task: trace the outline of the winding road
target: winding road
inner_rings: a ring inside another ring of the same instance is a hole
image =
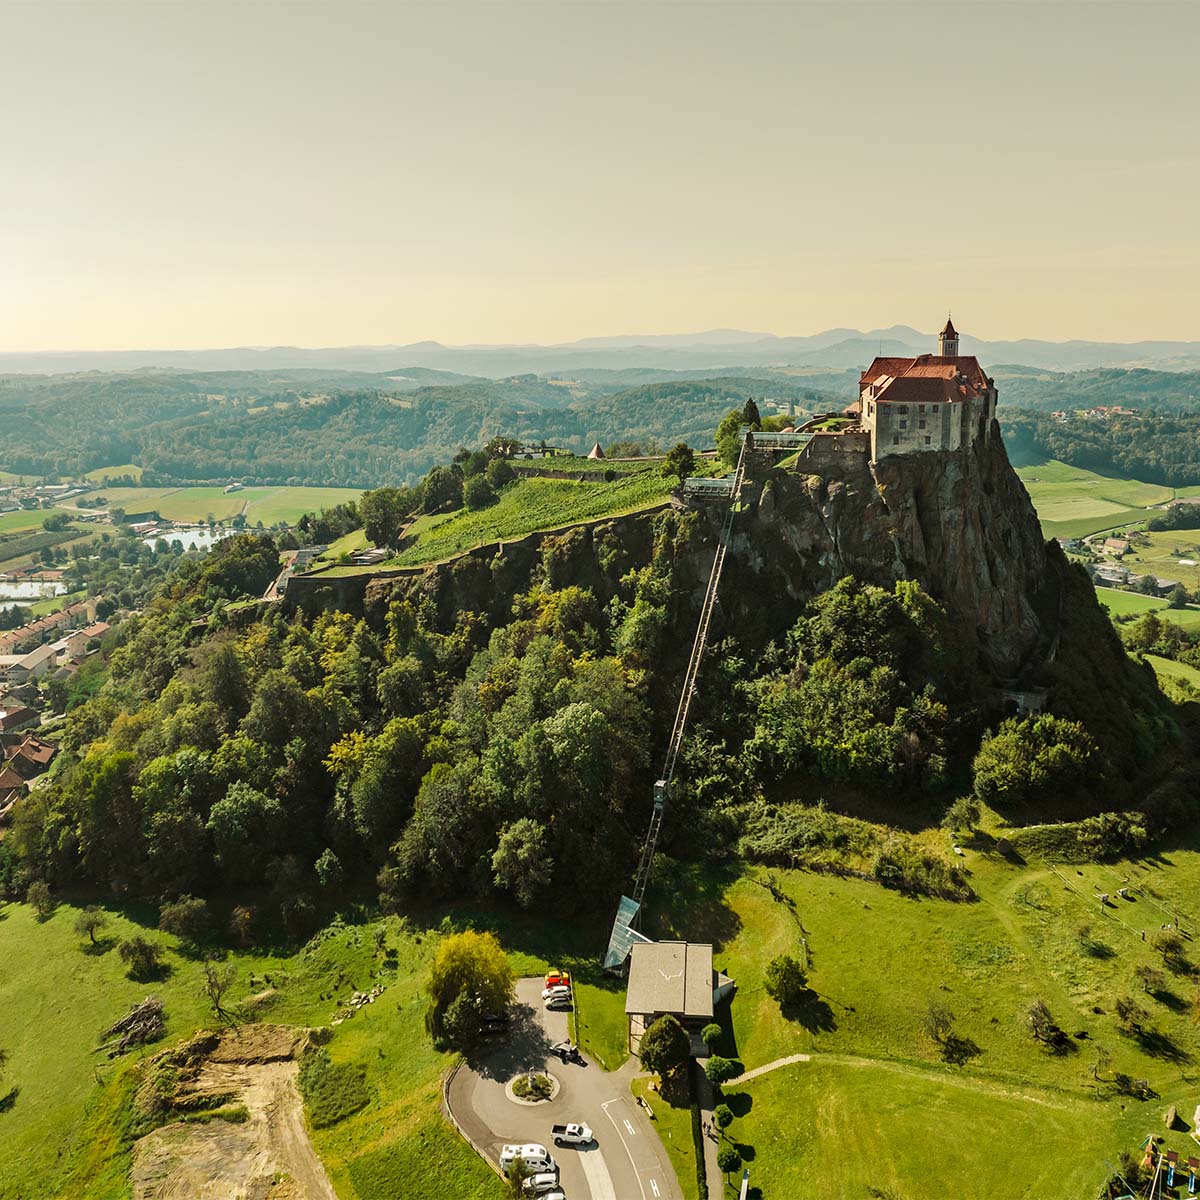
[[[452,1115],[474,1146],[496,1163],[502,1143],[538,1142],[547,1145],[559,1166],[561,1187],[569,1200],[682,1200],[682,1192],[653,1125],[631,1095],[630,1084],[639,1067],[635,1059],[615,1073],[605,1073],[593,1062],[562,1064],[549,1048],[568,1037],[568,1012],[545,1011],[541,1002],[541,978],[519,979],[508,1034],[458,1069],[447,1090],[446,1099]],[[507,1096],[505,1086],[513,1077],[531,1068],[550,1074],[559,1085],[554,1099],[534,1106],[516,1102]],[[591,1147],[553,1147],[552,1124],[572,1121],[589,1124],[597,1140]]]

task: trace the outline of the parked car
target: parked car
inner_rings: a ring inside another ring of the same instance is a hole
[[[571,978],[569,973],[552,967],[546,974],[545,979],[545,985],[547,988],[560,985],[570,987],[571,985]]]
[[[563,1010],[570,1009],[572,1005],[571,996],[569,990],[563,994],[551,996],[545,999],[544,1004],[545,1009],[550,1010]]]
[[[496,1036],[505,1032],[509,1023],[508,1013],[494,1013],[486,1012],[481,1015],[481,1031],[484,1036]]]
[[[569,998],[571,994],[571,987],[564,985],[556,985],[547,987],[543,990],[542,995],[543,1001],[556,996],[565,996]]]
[[[500,1164],[502,1170],[506,1170],[517,1158],[522,1159],[525,1166],[535,1173],[556,1171],[557,1167],[544,1145],[532,1144],[506,1144],[501,1147]]]
[[[522,1190],[526,1193],[532,1195],[539,1195],[556,1190],[558,1186],[558,1178],[555,1172],[540,1172],[526,1178],[522,1183]]]
[[[571,1145],[590,1145],[596,1140],[590,1127],[580,1123],[569,1123],[565,1124],[556,1124],[552,1126],[553,1139],[556,1146]]]

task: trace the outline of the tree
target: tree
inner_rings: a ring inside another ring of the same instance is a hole
[[[638,1056],[646,1069],[663,1077],[667,1076],[688,1062],[690,1054],[690,1039],[680,1023],[673,1015],[666,1014],[651,1023],[642,1036],[638,1050]]]
[[[483,474],[476,474],[467,479],[463,488],[463,503],[468,510],[475,511],[485,508],[496,502],[497,495]]]
[[[1166,983],[1165,975],[1155,968],[1144,964],[1135,968],[1134,975],[1142,985],[1144,992],[1149,993],[1163,990]]]
[[[719,460],[731,467],[736,464],[740,450],[742,419],[742,411],[733,409],[718,425],[715,436],[716,446]]]
[[[129,977],[138,980],[144,980],[152,977],[160,971],[162,964],[162,950],[160,946],[138,935],[119,943],[118,953],[122,961],[127,964]]]
[[[493,458],[489,462],[484,474],[487,481],[491,486],[497,492],[512,482],[516,477],[516,472],[505,458]]]
[[[78,916],[75,923],[75,933],[81,937],[85,935],[89,937],[91,945],[97,945],[96,934],[108,924],[108,916],[95,905],[89,905]]]
[[[241,781],[231,784],[224,798],[213,805],[206,827],[212,838],[219,862],[232,878],[249,879],[261,871],[267,857],[286,828],[288,817],[279,801]]]
[[[1172,609],[1183,609],[1190,603],[1191,597],[1186,587],[1182,584],[1177,584],[1172,590],[1168,598],[1168,607]]]
[[[722,1036],[722,1029],[720,1025],[716,1023],[709,1023],[702,1028],[701,1037],[711,1053],[713,1046],[719,1042]]]
[[[753,430],[759,430],[761,427],[761,416],[757,405],[752,397],[748,397],[743,408],[741,416],[742,423],[749,426]]]
[[[1134,586],[1134,590],[1142,594],[1153,596],[1157,594],[1159,584],[1156,577],[1147,573],[1139,578],[1137,582]]]
[[[460,996],[477,999],[482,1011],[497,1013],[506,1010],[513,996],[514,976],[506,956],[494,934],[468,930],[448,936],[439,947],[432,964],[428,988],[429,1002],[426,1020],[427,1026],[435,1041],[444,1041],[446,1036],[445,1017],[452,1003]]]
[[[255,913],[253,908],[243,905],[236,905],[231,909],[229,928],[231,934],[243,948],[247,947],[252,944]]]
[[[1011,718],[1003,722],[995,734],[984,741],[974,760],[974,794],[981,802],[998,805],[1034,802],[1071,793],[1083,778],[1097,751],[1095,743],[1081,724],[1048,714],[1038,714],[1021,719]]]
[[[326,890],[334,890],[341,885],[343,877],[343,870],[339,859],[332,849],[327,847],[318,858],[314,865],[314,870],[321,887]]]
[[[784,1008],[793,1007],[799,1003],[807,989],[806,973],[797,960],[789,955],[778,955],[768,964],[765,975],[765,991]]]
[[[364,493],[359,507],[367,539],[377,546],[395,546],[399,540],[401,530],[408,514],[411,510],[414,497],[408,490],[391,487],[383,487]]]
[[[1054,1020],[1048,1006],[1044,1000],[1036,999],[1028,1010],[1028,1021],[1032,1035],[1038,1041],[1055,1048],[1062,1048],[1067,1042],[1066,1034]]]
[[[1122,996],[1117,998],[1114,1007],[1120,1028],[1127,1034],[1135,1034],[1141,1030],[1144,1022],[1149,1016],[1148,1012],[1143,1008],[1130,996]]]
[[[446,1042],[460,1049],[470,1048],[479,1040],[483,1026],[482,1006],[474,996],[462,993],[453,1000],[446,1011],[444,1018],[444,1034]]]
[[[742,1074],[742,1067],[738,1062],[718,1055],[714,1055],[709,1058],[705,1068],[705,1074],[711,1084],[718,1087]]]
[[[458,471],[449,467],[439,466],[433,468],[426,476],[421,486],[422,492],[422,510],[427,513],[436,513],[446,509],[456,509],[462,505],[462,478]]]
[[[714,1109],[714,1119],[719,1129],[724,1130],[732,1123],[734,1116],[732,1110],[728,1104],[720,1103]]]
[[[677,443],[666,456],[662,464],[662,474],[668,478],[675,477],[679,486],[684,479],[694,474],[695,466],[695,455],[692,449],[685,443]]]
[[[730,1144],[724,1144],[717,1151],[717,1163],[718,1167],[726,1177],[727,1184],[729,1174],[735,1171],[741,1166],[742,1160],[741,1155],[737,1148]]]
[[[510,891],[520,906],[527,909],[532,908],[540,891],[549,885],[553,867],[549,847],[546,827],[540,822],[531,818],[522,818],[501,829],[497,848],[492,857],[492,867],[496,885]]]
[[[215,1015],[220,1019],[228,1019],[223,1003],[225,996],[236,980],[237,974],[236,964],[230,963],[221,964],[208,959],[203,965],[203,992],[211,1004]]]
[[[55,902],[48,886],[44,881],[37,880],[29,885],[26,894],[26,900],[34,910],[39,920],[44,921],[54,912]]]
[[[206,900],[185,895],[174,902],[166,905],[160,911],[159,928],[178,937],[183,941],[195,945],[202,941],[210,929],[211,918]]]
[[[930,1039],[943,1046],[951,1035],[955,1018],[953,1012],[946,1006],[936,1001],[930,1001],[928,1005],[922,1021],[923,1030]]]
[[[953,832],[964,829],[968,831],[973,830],[980,817],[981,807],[977,800],[971,796],[965,796],[957,799],[949,806],[943,818],[942,827],[948,832]]]

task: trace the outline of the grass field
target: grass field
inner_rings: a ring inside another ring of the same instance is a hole
[[[706,875],[673,901],[650,895],[650,911],[660,916],[658,933],[714,941],[716,965],[739,984],[728,1015],[726,1052],[752,1069],[798,1053],[812,1056],[727,1089],[736,1118],[728,1134],[741,1145],[764,1195],[829,1197],[864,1194],[868,1184],[902,1197],[1069,1200],[1094,1195],[1105,1175],[1104,1163],[1157,1127],[1168,1103],[1190,1115],[1200,1096],[1188,1065],[1197,1051],[1197,1033],[1186,1015],[1195,984],[1181,975],[1153,997],[1144,994],[1132,970],[1162,961],[1138,930],[1158,931],[1168,897],[1190,905],[1200,884],[1200,853],[1179,848],[1146,863],[1071,870],[1071,890],[1044,864],[1014,867],[998,856],[969,852],[966,861],[979,904],[910,899],[863,881],[784,871],[772,872],[788,904],[773,899],[763,871],[725,880]],[[786,1018],[764,989],[764,966],[785,951],[809,962],[811,994]],[[1029,1034],[1026,1012],[1039,997],[1073,1038],[1069,1054],[1047,1054]],[[1144,1043],[1120,1033],[1111,1011],[1120,994],[1134,995],[1150,1011]],[[954,1015],[954,1062],[922,1031],[929,1002],[944,1004]],[[1096,889],[1114,893],[1125,875],[1144,881],[1149,890],[1117,911],[1098,909]],[[1113,1071],[1148,1080],[1160,1098],[1144,1103],[1114,1094]],[[1112,1056],[1098,1083],[1093,1077],[1098,1045]],[[1186,1151],[1187,1134],[1169,1134],[1169,1146]],[[1095,931],[1087,949],[1076,932],[1085,923]]]
[[[1145,658],[1153,667],[1157,675],[1166,679],[1182,681],[1200,690],[1200,671],[1186,664],[1154,655],[1146,654]]]
[[[64,513],[69,516],[78,516],[67,509],[56,508],[29,510],[19,510],[0,514],[0,534],[11,534],[41,529],[43,521],[49,516]]]
[[[260,521],[267,526],[283,523],[293,524],[303,514],[361,498],[361,489],[301,487],[254,487],[227,494],[221,486],[174,488],[99,488],[80,498],[77,504],[84,508],[91,507],[98,496],[106,498],[110,508],[119,507],[130,513],[157,511],[163,519],[181,522],[200,523],[212,517],[219,522],[228,522],[244,510],[248,524],[255,525]]]
[[[536,478],[523,480],[505,490],[496,504],[476,512],[459,511],[444,518],[433,518],[416,526],[417,541],[393,561],[409,566],[440,560],[482,544],[521,537],[530,532],[558,527],[585,520],[637,510],[666,500],[670,487],[658,471],[649,469],[620,477],[612,483],[583,483],[567,480]]]
[[[114,909],[98,952],[91,951],[72,931],[78,910],[64,904],[43,924],[26,905],[9,905],[0,914],[0,1044],[12,1055],[4,1080],[18,1089],[10,1109],[0,1112],[0,1199],[29,1200],[36,1196],[114,1200],[128,1195],[128,1149],[113,1132],[120,1120],[122,1067],[93,1052],[100,1031],[133,1003],[152,992],[166,1004],[168,1043],[212,1022],[202,997],[200,961],[172,952],[168,977],[151,985],[128,980],[115,949],[116,940],[144,930]],[[279,996],[266,1017],[280,1023],[326,1024],[353,987],[386,984],[384,997],[341,1027],[328,1049],[334,1061],[364,1065],[373,1101],[349,1119],[313,1134],[342,1200],[378,1200],[405,1193],[404,1181],[421,1175],[431,1193],[453,1200],[494,1200],[500,1193],[493,1175],[445,1123],[438,1106],[440,1076],[453,1059],[434,1051],[423,1027],[424,1005],[421,988],[438,936],[407,933],[391,921],[388,945],[397,951],[398,972],[375,954],[372,927],[334,927],[302,953],[235,955],[241,996],[260,988],[268,975]],[[174,947],[174,939],[152,931],[149,936]]]
[[[123,464],[121,465],[98,468],[86,473],[85,478],[99,485],[106,483],[110,479],[114,479],[128,477],[140,483],[143,472],[143,467],[133,464]]]
[[[1096,594],[1102,606],[1113,616],[1138,616],[1151,611],[1157,612],[1161,618],[1186,628],[1200,627],[1200,608],[1171,609],[1165,599],[1112,588],[1097,587]]]
[[[1017,473],[1025,485],[1037,511],[1046,537],[1078,537],[1146,519],[1146,508],[1168,502],[1174,495],[1173,489],[1125,478],[1106,476],[1054,460],[1017,468]]]

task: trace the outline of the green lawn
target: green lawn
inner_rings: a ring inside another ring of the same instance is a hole
[[[1186,664],[1154,655],[1146,654],[1145,658],[1153,667],[1158,676],[1183,681],[1200,690],[1200,671]]]
[[[1146,519],[1146,508],[1168,502],[1175,494],[1173,489],[1125,478],[1106,476],[1054,460],[1018,468],[1017,473],[1024,483],[1038,513],[1046,537],[1078,537]]]
[[[474,547],[496,541],[515,539],[535,531],[556,528],[580,521],[632,511],[662,502],[669,496],[669,486],[658,471],[646,470],[619,477],[613,483],[581,483],[569,480],[531,478],[507,487],[496,504],[476,512],[460,511],[445,518],[417,526],[417,541],[393,561],[406,566],[442,560]]]
[[[1122,559],[1121,563],[1135,573],[1149,573],[1161,578],[1178,580],[1190,589],[1200,587],[1200,529],[1175,531],[1150,532],[1138,536],[1137,542]],[[1141,544],[1144,537],[1146,544]]]

